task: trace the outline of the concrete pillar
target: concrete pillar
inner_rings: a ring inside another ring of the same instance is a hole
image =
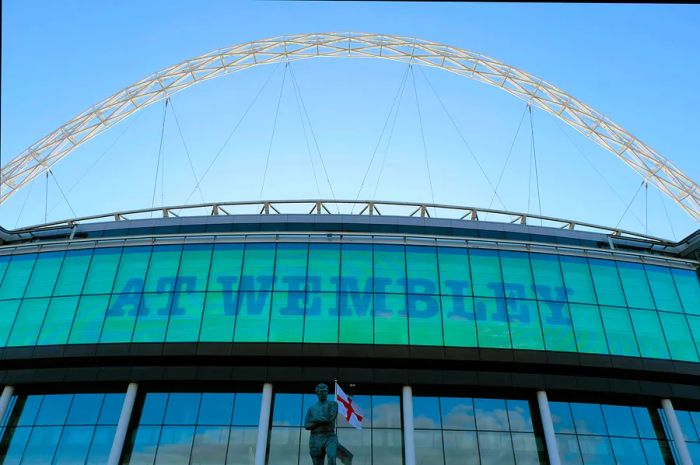
[[[553,427],[553,423],[549,406],[547,395],[545,391],[537,391],[537,398],[544,435],[546,447],[548,454],[550,465],[561,465],[557,441]]]
[[[6,385],[3,390],[0,396],[0,420],[3,418],[5,414],[14,393],[14,386],[10,385]]]
[[[255,465],[265,465],[268,437],[270,422],[270,417],[272,405],[272,395],[273,387],[272,383],[266,383],[263,385],[262,398],[258,426],[258,433],[256,445],[255,460]]]
[[[403,421],[404,448],[405,458],[404,465],[416,465],[415,450],[414,426],[412,390],[411,386],[403,386],[402,391]]]
[[[118,465],[120,460],[130,421],[132,412],[136,397],[138,387],[137,383],[130,383],[128,386],[122,407],[112,446],[107,464],[110,465]]]
[[[672,438],[668,438],[673,440],[681,462],[681,465],[693,465],[685,440],[685,439],[670,399],[662,399],[661,404],[669,427],[671,431]]]

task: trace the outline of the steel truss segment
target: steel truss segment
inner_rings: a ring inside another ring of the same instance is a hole
[[[37,141],[1,168],[0,204],[76,148],[140,109],[200,82],[260,65],[322,57],[379,58],[441,69],[494,86],[556,117],[612,153],[649,182],[666,194],[693,218],[700,223],[700,190],[697,184],[656,151],[591,107],[547,82],[528,73],[499,61],[465,49],[420,39],[378,34],[345,32],[301,34],[263,39],[216,50],[166,68],[118,92],[84,111],[62,126]]]

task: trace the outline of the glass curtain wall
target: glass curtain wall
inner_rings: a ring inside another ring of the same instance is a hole
[[[691,458],[695,464],[700,463],[700,411],[691,411],[674,409],[686,442]],[[660,408],[658,411],[662,419],[664,429],[668,438],[672,437],[669,429],[664,411]],[[676,463],[680,463],[680,461],[674,441],[670,441],[672,450]]]

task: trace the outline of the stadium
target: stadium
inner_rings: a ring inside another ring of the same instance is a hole
[[[700,464],[700,238],[697,233],[677,242],[625,230],[546,216],[473,207],[424,203],[316,199],[214,203],[117,212],[0,231],[1,442],[0,456],[6,464],[178,464],[294,465],[310,463],[304,414],[315,401],[314,386],[337,381],[363,411],[362,429],[353,428],[343,417],[337,420],[338,440],[354,454],[354,465]],[[78,146],[142,108],[201,81],[256,65],[326,56],[372,57],[439,67],[496,86],[563,120],[615,154],[695,218],[700,219],[700,188],[655,151],[594,110],[542,80],[485,56],[432,42],[369,34],[307,34],[244,44],[206,54],[157,73],[102,101],[33,145],[2,168],[2,202]]]

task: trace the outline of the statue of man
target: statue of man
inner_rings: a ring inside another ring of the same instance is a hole
[[[321,383],[314,389],[319,401],[308,409],[305,419],[305,428],[310,431],[309,447],[313,465],[323,465],[325,456],[327,456],[327,465],[336,465],[338,443],[335,431],[335,426],[338,410],[338,404],[334,401],[328,401],[328,385]]]

